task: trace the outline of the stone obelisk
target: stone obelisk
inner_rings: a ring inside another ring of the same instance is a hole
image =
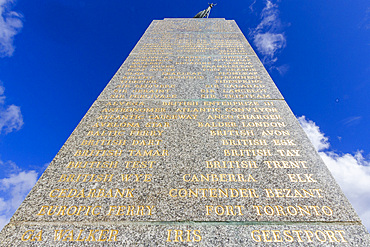
[[[1,246],[222,246],[370,246],[369,235],[355,212],[313,147],[267,72],[234,21],[222,19],[165,19],[153,21],[131,53],[83,118],[0,235]]]

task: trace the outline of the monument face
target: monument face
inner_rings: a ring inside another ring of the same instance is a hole
[[[81,121],[0,235],[1,246],[263,246],[370,246],[369,235],[357,215],[317,153],[273,82],[235,22],[222,19],[165,19],[153,21],[129,56]]]

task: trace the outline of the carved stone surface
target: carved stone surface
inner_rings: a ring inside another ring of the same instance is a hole
[[[88,244],[99,246],[270,246],[320,246],[329,244],[335,246],[369,246],[369,235],[355,212],[313,147],[275,85],[234,21],[219,19],[166,19],[153,22],[121,67],[83,118],[0,235],[1,246],[82,246]]]

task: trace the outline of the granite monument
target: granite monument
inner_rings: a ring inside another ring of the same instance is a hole
[[[191,19],[154,20],[126,60],[88,111],[4,229],[0,233],[0,246],[370,246],[369,234],[309,140],[269,75],[235,22],[219,18]]]

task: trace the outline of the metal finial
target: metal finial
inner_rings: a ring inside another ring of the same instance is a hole
[[[207,9],[206,9],[202,11],[201,11],[194,16],[194,18],[208,18],[210,14],[210,12],[213,6],[214,8],[214,6],[218,4],[212,4],[214,3],[209,4],[208,2],[209,6]]]

